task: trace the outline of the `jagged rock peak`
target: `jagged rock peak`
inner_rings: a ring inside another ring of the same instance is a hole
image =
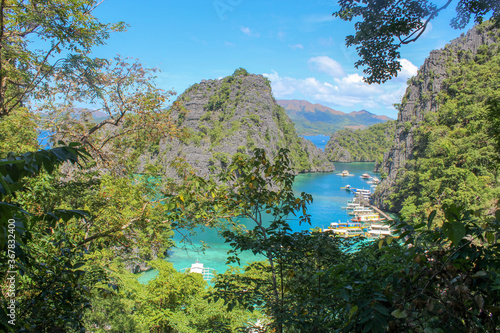
[[[179,97],[174,105],[182,105],[179,109],[187,112],[173,111],[173,120],[189,130],[189,137],[184,139],[174,139],[161,142],[158,153],[143,158],[143,164],[159,163],[167,169],[169,162],[178,157],[183,158],[201,175],[205,175],[227,165],[232,155],[239,153],[251,154],[254,148],[263,148],[268,156],[273,157],[281,147],[289,149],[293,168],[296,172],[334,171],[333,163],[328,162],[322,150],[317,148],[310,142],[298,136],[293,123],[288,117],[282,107],[277,104],[272,94],[270,81],[262,75],[249,74],[243,69],[237,69],[233,75],[221,79],[205,80],[191,86]]]
[[[489,46],[499,41],[500,32],[490,21],[474,27],[466,33],[453,40],[442,49],[431,51],[416,75],[408,81],[408,86],[401,103],[397,106],[399,110],[393,147],[384,156],[381,168],[381,172],[387,175],[378,187],[375,196],[375,203],[386,209],[387,205],[383,203],[394,192],[397,178],[403,174],[408,161],[412,159],[414,148],[414,130],[424,118],[427,113],[437,111],[442,103],[439,93],[446,88],[446,80],[455,74],[448,70],[450,64],[454,64],[474,58],[482,46]]]

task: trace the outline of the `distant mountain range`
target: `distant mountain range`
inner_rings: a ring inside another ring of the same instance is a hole
[[[300,135],[312,135],[319,134],[330,135],[335,132],[344,128],[357,129],[362,129],[378,123],[385,122],[392,119],[386,116],[382,116],[376,115],[365,110],[357,111],[346,113],[318,104],[313,104],[307,101],[301,100],[277,100],[277,103],[285,109],[288,115],[295,124],[295,128]]]

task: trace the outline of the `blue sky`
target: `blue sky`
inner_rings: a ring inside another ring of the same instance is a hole
[[[420,40],[402,49],[403,70],[398,77],[382,85],[369,85],[361,81],[363,69],[356,69],[353,65],[358,58],[354,48],[346,48],[344,44],[345,36],[354,32],[352,23],[342,21],[330,15],[337,9],[337,2],[322,0],[298,1],[223,0],[185,1],[151,0],[134,1],[128,0],[106,0],[93,13],[103,22],[123,21],[131,25],[126,32],[114,33],[105,45],[96,49],[94,56],[111,58],[118,54],[125,57],[137,58],[148,67],[159,68],[158,86],[164,89],[173,89],[179,94],[191,85],[205,79],[215,79],[229,75],[238,67],[243,67],[251,73],[266,75],[271,81],[274,95],[277,99],[303,99],[347,112],[365,109],[376,114],[396,118],[397,112],[392,105],[400,102],[406,88],[406,80],[415,73],[431,50],[442,47],[449,41],[462,33],[449,27],[449,21],[454,11],[453,3],[445,14],[438,17]],[[445,2],[440,0],[436,4]]]

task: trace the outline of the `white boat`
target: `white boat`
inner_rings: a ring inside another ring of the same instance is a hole
[[[342,189],[340,190],[344,190],[349,191],[353,190],[355,191],[356,189],[351,187],[350,185],[347,185],[340,188]]]
[[[347,237],[345,238],[354,237],[365,236],[365,233],[361,228],[357,227],[349,227],[345,228],[341,227],[339,228],[325,229],[324,232],[328,232],[332,233],[341,237]]]
[[[332,222],[327,230],[329,229],[354,228],[361,228],[361,224],[356,222],[342,222],[338,221],[340,222]]]
[[[348,170],[344,170],[340,173],[336,175],[339,175],[343,177],[350,176],[355,176],[352,174],[350,174]]]
[[[356,193],[360,193],[362,195],[367,195],[365,194],[370,195],[371,193],[371,191],[370,190],[360,189],[356,189]]]
[[[373,209],[366,207],[358,207],[360,208],[351,209],[353,210],[348,210],[348,214],[351,215],[363,215],[374,214],[374,213]]]
[[[376,238],[388,236],[392,236],[392,232],[389,225],[377,224],[373,224],[368,228],[367,232],[367,236],[370,237]]]
[[[381,221],[380,216],[378,213],[373,213],[369,214],[357,215],[352,219],[350,220],[353,222],[358,222],[362,223],[367,222],[377,222]]]
[[[214,278],[214,274],[212,273],[213,269],[212,268],[204,267],[203,263],[200,263],[197,259],[196,262],[192,264],[190,268],[185,268],[180,271],[186,273],[191,273],[200,274],[203,276],[204,281],[209,281]]]

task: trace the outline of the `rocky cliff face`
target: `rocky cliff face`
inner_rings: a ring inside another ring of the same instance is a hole
[[[451,64],[456,64],[466,59],[470,59],[476,55],[481,46],[494,44],[498,38],[498,31],[493,28],[491,24],[486,23],[475,27],[465,34],[446,45],[443,49],[432,51],[419,70],[417,75],[409,80],[409,85],[400,105],[393,146],[384,156],[381,169],[387,176],[378,187],[375,196],[375,203],[386,209],[387,205],[383,202],[394,192],[397,179],[405,172],[407,164],[412,158],[415,149],[413,132],[428,113],[437,111],[440,107],[441,99],[440,92],[447,88],[445,80],[456,74],[448,70]]]
[[[310,142],[298,136],[293,124],[282,107],[277,104],[271,92],[270,82],[262,76],[237,71],[231,76],[217,80],[205,80],[192,86],[179,96],[175,105],[181,105],[185,112],[174,111],[173,117],[180,124],[188,129],[190,137],[161,142],[156,152],[142,157],[141,163],[143,167],[148,164],[160,164],[169,176],[174,177],[174,170],[168,164],[177,158],[181,158],[194,167],[198,175],[206,175],[226,166],[230,162],[231,156],[237,153],[251,154],[254,148],[263,148],[271,158],[281,148],[289,148],[293,169],[297,172],[317,172],[334,170],[333,164],[328,161],[322,150],[317,148]]]

